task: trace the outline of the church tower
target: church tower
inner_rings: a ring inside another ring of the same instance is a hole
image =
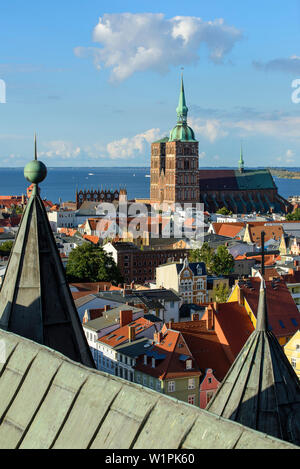
[[[193,204],[199,202],[200,195],[198,178],[199,156],[199,145],[195,138],[194,131],[188,126],[187,122],[188,108],[186,104],[183,76],[181,78],[181,85],[178,106],[176,110],[177,114],[177,124],[171,131],[169,137],[152,144],[151,151],[151,193],[150,195],[152,203],[160,203],[164,202],[171,206],[177,203],[182,205],[186,203]]]

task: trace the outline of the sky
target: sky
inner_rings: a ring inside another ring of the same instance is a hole
[[[87,166],[91,167],[150,166],[150,143],[168,135],[175,124],[182,68],[189,112],[188,121],[199,141],[201,167],[237,167],[241,144],[246,166],[300,167],[300,0],[279,1],[273,0],[238,2],[234,0],[144,1],[54,0],[50,1],[26,0],[11,0],[1,9],[0,24],[0,167],[22,167],[33,158],[34,133],[37,133],[39,158],[49,167]]]

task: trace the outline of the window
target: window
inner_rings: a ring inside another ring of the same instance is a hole
[[[192,360],[187,360],[186,363],[186,368],[187,370],[191,370],[193,365],[193,364]]]
[[[284,321],[279,320],[279,323],[282,328],[285,328],[285,326],[283,322]]]
[[[210,391],[208,391],[206,395],[207,400],[207,404],[210,402],[214,395],[214,392]]]
[[[147,355],[144,355],[144,365],[147,365]]]
[[[195,405],[195,400],[196,396],[195,395],[192,395],[188,396],[188,403],[192,405]]]
[[[168,392],[175,392],[176,387],[175,386],[175,381],[169,381],[168,384]]]
[[[291,360],[291,364],[294,369],[298,368],[297,367],[297,359],[293,358]]]
[[[139,385],[141,382],[141,375],[138,373],[136,376],[136,381]]]
[[[160,392],[161,390],[161,382],[158,380],[156,383],[156,390]]]
[[[190,378],[188,381],[188,389],[195,389],[195,378]]]
[[[145,374],[143,377],[143,385],[146,386],[147,384],[147,377]]]

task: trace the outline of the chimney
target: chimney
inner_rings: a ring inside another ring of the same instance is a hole
[[[136,333],[135,328],[134,326],[129,326],[128,330],[128,334],[129,342],[133,342],[134,341],[136,337]]]
[[[244,293],[240,287],[238,287],[238,302],[240,306],[244,306]]]
[[[199,321],[199,313],[193,313],[192,316],[192,321]]]
[[[207,308],[207,330],[211,331],[214,330],[214,315],[213,306],[211,305],[210,304]]]
[[[132,310],[120,310],[120,327],[122,327],[126,326],[132,322]]]
[[[111,309],[110,305],[105,305],[104,308],[104,312],[106,312],[110,310]]]
[[[131,290],[135,289],[134,288],[134,284],[135,284],[133,280],[130,285]]]
[[[158,333],[154,333],[154,341],[158,344],[160,344],[162,340],[163,336],[162,332],[156,332]]]
[[[172,329],[172,325],[174,321],[173,317],[169,322],[168,324],[168,328],[171,329]]]
[[[83,324],[87,323],[88,321],[88,320],[89,314],[88,316],[89,311],[90,310],[86,309],[83,317]]]

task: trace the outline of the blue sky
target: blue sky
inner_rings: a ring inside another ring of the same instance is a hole
[[[150,143],[169,132],[175,124],[181,67],[184,67],[184,77],[190,124],[194,129],[200,144],[200,166],[233,166],[237,164],[242,141],[246,166],[299,166],[300,142],[300,103],[293,102],[292,95],[298,88],[292,89],[292,82],[300,77],[300,1],[265,0],[239,3],[235,0],[205,1],[198,0],[180,1],[117,1],[103,2],[91,0],[13,1],[7,3],[0,16],[0,80],[6,84],[6,103],[0,103],[0,166],[24,166],[33,156],[33,134],[37,132],[40,158],[49,166],[148,166],[150,162]]]

